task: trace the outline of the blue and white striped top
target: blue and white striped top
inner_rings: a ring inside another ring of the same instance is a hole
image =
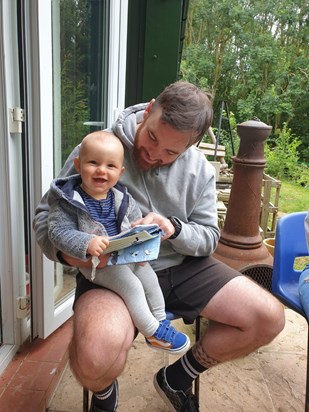
[[[112,190],[109,190],[106,199],[98,200],[95,199],[88,194],[79,186],[75,187],[75,189],[80,194],[89,213],[91,218],[101,223],[104,227],[109,236],[112,236],[118,234],[114,194]]]

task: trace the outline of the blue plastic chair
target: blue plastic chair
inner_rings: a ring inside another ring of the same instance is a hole
[[[299,277],[302,272],[301,270],[295,270],[294,265],[295,258],[304,256],[308,256],[308,252],[304,226],[304,221],[308,212],[299,212],[286,215],[280,218],[277,223],[276,230],[272,284],[272,292],[284,305],[300,314],[309,322],[302,307],[299,295],[298,288]],[[305,412],[309,412],[309,328],[308,331],[307,365],[306,378]]]

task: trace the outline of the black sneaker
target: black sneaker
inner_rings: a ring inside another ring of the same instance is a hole
[[[95,397],[93,394],[92,397],[91,403],[90,407],[89,412],[114,412],[117,410],[119,394],[118,389],[118,382],[117,379],[114,383],[114,387],[116,392],[115,403],[115,404],[113,407],[113,409],[102,409],[101,405],[100,407],[97,406],[95,401]]]
[[[181,390],[173,390],[169,385],[166,378],[166,367],[164,367],[158,371],[154,378],[154,384],[155,388],[159,394],[166,404],[170,407],[172,411],[183,412],[199,412],[199,406],[197,398],[192,392],[192,388],[191,388],[185,392]]]

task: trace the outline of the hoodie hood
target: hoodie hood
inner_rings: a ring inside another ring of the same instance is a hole
[[[53,180],[51,184],[50,198],[57,199],[63,199],[88,213],[87,209],[82,198],[75,188],[80,185],[82,181],[80,176],[81,175],[77,174],[66,178],[58,178]],[[119,232],[121,231],[121,224],[126,214],[129,207],[130,202],[128,193],[127,188],[118,183],[111,189],[113,191],[115,198],[116,202],[117,220],[117,224]]]
[[[122,142],[130,151],[133,149],[136,130],[136,125],[143,122],[143,116],[144,112],[147,107],[148,103],[141,103],[130,107],[121,112],[118,118],[112,127],[113,132],[119,137]]]
[[[51,189],[55,191],[59,196],[60,197],[65,197],[68,199],[73,199],[75,187],[80,185],[82,181],[80,175],[74,174],[76,175],[71,176],[67,178],[58,178],[53,180],[51,184]]]

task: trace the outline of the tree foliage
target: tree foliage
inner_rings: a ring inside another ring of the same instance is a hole
[[[308,23],[309,3],[298,0],[260,0],[256,1],[244,0],[223,0],[219,2],[212,0],[191,0],[188,17],[186,37],[181,68],[183,78],[212,91],[216,108],[219,101],[227,100],[231,111],[235,114],[238,123],[248,120],[254,116],[271,125],[274,131],[288,127],[302,140],[299,146],[300,157],[304,161],[309,162],[309,141],[308,56],[309,28]]]
[[[270,145],[266,145],[265,149],[265,153],[267,160],[266,173],[267,173],[278,179],[288,178],[292,180],[296,180],[299,176],[299,171],[300,167],[298,163],[299,159],[298,148],[301,143],[300,139],[299,139],[291,134],[291,130],[287,128],[286,124],[284,124],[283,129],[276,138],[276,143],[273,149]]]
[[[61,128],[62,162],[63,164],[72,150],[81,140],[88,131],[88,128],[83,123],[89,119],[89,102],[88,89],[89,77],[88,70],[89,38],[89,4],[88,0],[60,0],[60,46],[61,84]]]

